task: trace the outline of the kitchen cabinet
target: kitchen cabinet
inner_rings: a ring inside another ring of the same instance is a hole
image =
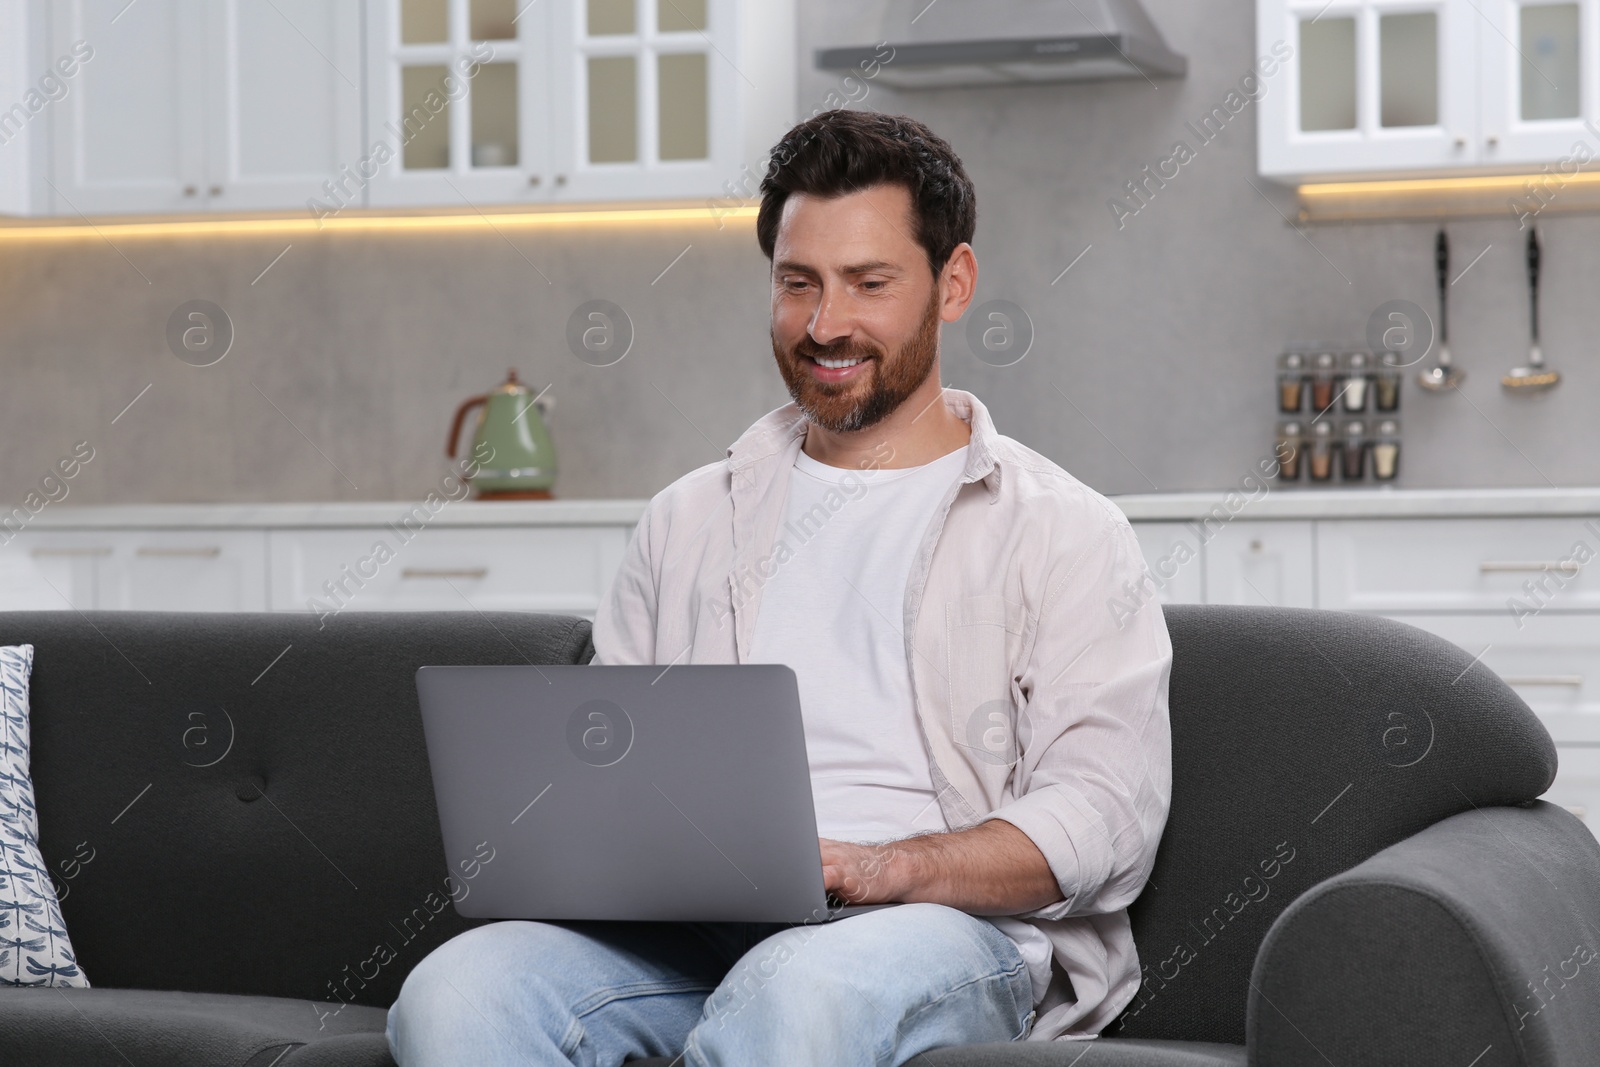
[[[69,0],[49,5],[50,33],[45,62],[70,53],[74,43],[82,40],[94,51],[76,75],[73,90],[48,111],[51,152],[42,202],[47,214],[92,215],[131,212],[177,212],[203,209],[206,159],[204,112],[204,28],[191,0],[147,0],[123,10],[123,0]]]
[[[136,610],[257,611],[266,610],[265,539],[260,531],[73,530],[69,531],[24,530],[0,550],[0,610]]]
[[[620,527],[588,527],[497,529],[432,528],[409,532],[389,527],[376,529],[272,531],[268,534],[272,577],[271,610],[323,612],[389,610],[503,611],[512,610],[573,614],[592,618],[620,563],[630,530]]]
[[[1582,562],[1600,550],[1600,524],[1581,518],[1485,518],[1473,520],[1403,519],[1324,521],[1318,528],[1319,607],[1390,614],[1413,612],[1491,612],[1509,615],[1514,602],[1530,613],[1547,605],[1555,612],[1600,611],[1600,584],[1586,572]]]
[[[748,197],[754,192],[742,167],[756,168],[794,119],[794,9],[791,0],[567,0],[522,6],[503,0],[368,0],[368,145],[377,146],[367,200],[373,206],[434,204],[469,209],[485,204]]]
[[[1306,521],[1235,520],[1210,527],[1210,536],[1204,547],[1205,603],[1315,608],[1315,560],[1313,546],[1313,523]]]
[[[263,611],[267,609],[265,533],[258,531],[208,531],[122,530],[107,538],[112,551],[100,561],[94,606],[101,610],[185,611]]]
[[[1150,573],[1149,588],[1159,603],[1200,603],[1204,597],[1201,549],[1195,527],[1189,523],[1169,522],[1142,522],[1132,524]]]
[[[367,54],[368,144],[371,160],[362,171],[371,173],[366,199],[371,206],[435,204],[467,208],[473,205],[545,201],[554,182],[549,94],[553,89],[551,64],[553,4],[492,3],[479,0],[373,0],[368,5]]]
[[[93,50],[75,76],[72,90],[48,111],[51,147],[40,200],[48,214],[89,215],[302,208],[359,155],[361,98],[360,0],[80,0],[49,4],[48,59],[71,54],[77,41]]]
[[[638,200],[746,204],[772,144],[796,121],[794,0],[144,0],[0,0],[0,88],[80,47],[88,51],[60,99],[44,108],[0,162],[0,212],[81,216],[292,209],[327,218],[348,208],[441,206],[469,212],[481,207]],[[42,30],[23,34],[31,17]]]
[[[28,91],[37,88],[27,82],[31,55],[30,42],[33,29],[27,5],[21,0],[0,0],[0,99],[7,110],[0,114],[0,214],[28,215],[33,201],[32,163],[36,141],[29,129],[36,115],[29,106]],[[46,105],[42,94],[34,102],[41,112]]]
[[[1263,80],[1258,129],[1258,164],[1261,175],[1286,181],[1455,173],[1489,173],[1559,162],[1581,138],[1599,155],[1600,143],[1584,126],[1600,115],[1596,0],[1257,0],[1257,55],[1281,61],[1281,68]]]
[[[1599,0],[1552,2],[1548,0],[1494,0],[1481,6],[1485,22],[1480,28],[1480,60],[1484,77],[1480,97],[1484,162],[1491,164],[1540,164],[1570,158],[1576,142],[1585,141],[1593,153],[1600,156],[1600,138],[1589,125],[1600,119],[1600,49]]]
[[[207,140],[205,203],[215,210],[237,211],[306,206],[312,198],[325,195],[324,182],[339,182],[342,168],[358,163],[361,144],[362,71],[361,0],[206,0],[208,79],[205,113]]]
[[[0,550],[0,610],[86,610],[94,607],[101,561],[112,552],[106,538],[93,531],[24,531],[14,535]]]
[[[0,610],[282,611],[459,610],[555,612],[592,617],[609,587],[643,507],[643,501],[557,501],[526,504],[445,501],[436,508],[379,503],[312,505],[167,505],[48,509],[0,547]]]

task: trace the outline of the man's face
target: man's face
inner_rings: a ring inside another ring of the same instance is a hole
[[[786,201],[773,252],[772,350],[789,392],[808,419],[831,432],[844,433],[871,427],[896,409],[927,380],[937,363],[940,322],[940,293],[921,246],[915,241],[911,199],[904,186],[884,184],[827,201],[799,193]]]

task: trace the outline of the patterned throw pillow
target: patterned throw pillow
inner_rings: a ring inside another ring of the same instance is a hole
[[[33,656],[32,645],[0,647],[0,986],[89,986],[77,965],[53,884],[39,851],[37,818],[30,772],[29,686]]]

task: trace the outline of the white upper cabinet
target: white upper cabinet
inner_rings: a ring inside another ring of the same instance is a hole
[[[690,200],[743,205],[752,197],[769,149],[796,119],[795,0],[134,0],[0,0],[0,86],[20,91],[64,56],[75,66],[64,94],[46,104],[0,160],[0,213],[76,216],[214,211],[296,210],[324,217],[348,208],[437,206],[460,209],[574,202]]]
[[[719,198],[740,184],[742,165],[757,171],[771,145],[794,120],[794,14],[790,0],[562,0],[525,5],[513,0],[368,0],[368,139],[376,170],[368,192],[371,205],[440,205],[467,209],[487,204]]]
[[[1479,38],[1484,84],[1480,95],[1483,161],[1491,165],[1540,164],[1572,157],[1575,141],[1587,141],[1590,151],[1600,156],[1600,134],[1593,129],[1600,116],[1600,52],[1597,19],[1600,14],[1600,0],[1532,3],[1519,0],[1493,0],[1482,5],[1486,19]]]
[[[739,5],[732,0],[585,0],[556,7],[552,72],[558,88],[552,92],[553,122],[563,149],[556,160],[568,181],[554,191],[558,197],[581,199],[675,198],[717,195],[719,182],[736,178],[740,162],[738,101],[745,91],[778,75],[767,64],[769,53],[739,48]],[[784,130],[771,128],[766,149]],[[792,55],[792,39],[782,46]]]
[[[273,207],[302,207],[359,154],[361,93],[360,0],[101,0],[61,0],[50,5],[49,58],[76,54],[82,62],[70,92],[48,112],[53,143],[48,171],[40,177],[45,213],[68,215],[248,210]]]
[[[205,154],[203,50],[206,36],[194,0],[146,0],[128,7],[125,0],[61,0],[48,6],[51,24],[46,62],[77,49],[85,53],[70,92],[47,112],[53,136],[49,172],[43,179],[45,213],[67,215],[192,211],[204,208]]]
[[[369,0],[367,38],[367,154],[361,175],[369,179],[368,202],[371,206],[431,204],[468,208],[477,204],[543,201],[551,167],[547,106],[551,3],[520,0]]]
[[[212,209],[233,211],[305,205],[311,198],[326,195],[322,184],[341,180],[341,168],[359,163],[362,92],[361,0],[208,0],[206,56],[215,58],[207,64],[207,142],[205,195]]]
[[[1588,136],[1584,123],[1596,117],[1596,0],[1258,0],[1257,44],[1259,55],[1281,60],[1281,70],[1263,79],[1258,148],[1261,175],[1287,181],[1437,174],[1442,171],[1489,173],[1560,161],[1581,135],[1600,153],[1600,135]]]
[[[32,159],[37,139],[31,135],[30,126],[34,124],[35,110],[43,110],[47,99],[37,86],[29,84],[27,75],[31,57],[29,42],[31,30],[28,8],[22,0],[0,0],[0,100],[5,111],[0,112],[0,215],[28,215],[33,202]],[[38,95],[29,99],[30,90]]]

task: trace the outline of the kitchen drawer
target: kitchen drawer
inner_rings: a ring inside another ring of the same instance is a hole
[[[1600,615],[1566,615],[1550,612],[1522,620],[1521,628],[1510,615],[1397,615],[1391,617],[1443,637],[1481,660],[1472,670],[1490,669],[1504,679],[1540,717],[1558,744],[1600,744]]]
[[[1600,521],[1577,518],[1322,520],[1317,525],[1320,607],[1386,613],[1456,611],[1508,612],[1508,600],[1515,598],[1534,608],[1542,601],[1557,611],[1600,611],[1600,580],[1587,567],[1558,569],[1581,543],[1586,554],[1600,554]],[[1524,587],[1527,582],[1544,589],[1535,600]]]
[[[1209,538],[1204,545],[1205,598],[1207,603],[1308,608],[1316,606],[1313,527],[1310,521],[1234,521],[1208,527]]]
[[[1600,746],[1563,746],[1558,748],[1559,767],[1555,781],[1542,799],[1566,808],[1585,821],[1592,833],[1600,838]]]
[[[0,611],[33,610],[92,610],[95,606],[97,583],[102,566],[116,549],[108,533],[95,532],[23,530],[0,548]]]
[[[593,615],[618,569],[630,531],[618,526],[515,528],[430,527],[409,532],[409,541],[391,526],[366,529],[269,531],[271,610],[307,611],[354,610],[511,610]]]
[[[1203,603],[1201,552],[1194,526],[1179,522],[1136,522],[1132,524],[1151,575],[1149,590],[1160,603]]]
[[[266,544],[263,530],[176,531],[172,530],[116,530],[107,532],[114,549],[101,566],[97,587],[96,607],[111,610],[197,611],[266,611]]]

